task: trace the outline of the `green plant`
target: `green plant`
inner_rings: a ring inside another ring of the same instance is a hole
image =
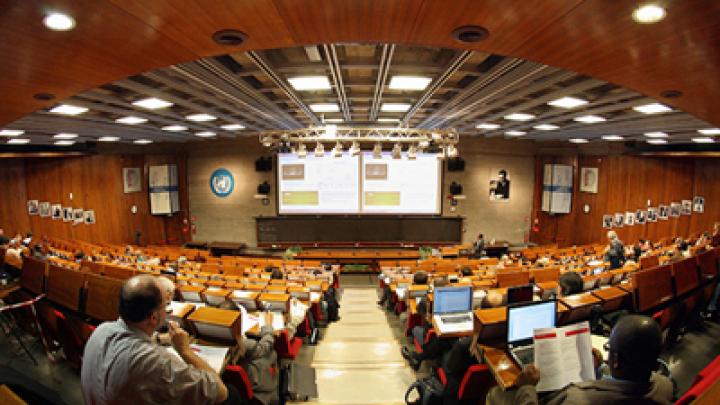
[[[419,252],[420,260],[425,260],[431,256],[432,254],[432,248],[430,247],[424,246],[419,248]]]
[[[302,248],[299,246],[293,246],[286,249],[282,256],[283,260],[292,260],[296,255],[302,251]]]

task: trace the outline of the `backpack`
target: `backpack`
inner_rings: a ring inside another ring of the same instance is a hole
[[[405,401],[406,405],[438,405],[442,404],[442,398],[443,386],[437,377],[432,376],[421,379],[419,379],[410,385],[405,395]],[[411,402],[409,399],[413,391],[417,391],[418,399]]]

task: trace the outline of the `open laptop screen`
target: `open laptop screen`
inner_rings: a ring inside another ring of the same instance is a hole
[[[436,314],[457,313],[468,312],[472,310],[472,287],[441,287],[434,290],[433,311]]]
[[[532,340],[534,328],[551,328],[556,326],[556,301],[552,300],[551,301],[535,302],[530,304],[508,307],[507,318],[508,328],[507,343],[516,345],[519,344],[529,344]]]

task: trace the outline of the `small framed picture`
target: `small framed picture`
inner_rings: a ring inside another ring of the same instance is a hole
[[[48,202],[40,202],[39,205],[39,215],[42,217],[50,217],[51,213],[50,207],[50,203]]]
[[[692,201],[690,200],[682,200],[681,214],[684,215],[691,215],[692,211]]]
[[[669,216],[669,207],[666,205],[659,205],[658,210],[658,219],[663,220],[668,220]]]
[[[84,212],[84,223],[87,225],[95,224],[95,214],[94,210],[87,210],[85,211]]]
[[[615,213],[613,227],[618,228],[619,228],[623,227],[625,220],[625,215],[622,213]]]
[[[613,216],[611,215],[603,215],[603,228],[607,229],[611,229],[613,226]]]
[[[641,209],[640,209],[635,212],[635,223],[638,224],[644,224],[646,221],[646,211]]]
[[[72,207],[63,207],[63,222],[72,222],[73,220],[73,211]]]
[[[142,187],[141,178],[141,168],[123,168],[123,189],[124,193],[130,193],[137,192],[141,191]]]
[[[73,225],[76,225],[81,224],[84,222],[84,218],[83,209],[81,208],[75,208],[73,211]]]
[[[693,199],[693,211],[697,213],[704,213],[704,206],[705,200],[704,202],[704,197],[696,196]]]
[[[38,215],[39,213],[39,204],[38,200],[28,200],[27,202],[28,214],[31,215]]]
[[[53,204],[51,207],[51,218],[54,220],[58,220],[63,218],[63,213],[62,206],[59,204]]]
[[[590,193],[597,193],[598,187],[598,168],[586,167],[581,168],[580,181],[580,191]]]
[[[635,213],[633,212],[626,212],[625,215],[625,225],[628,226],[633,226],[635,223]]]
[[[649,222],[657,222],[658,216],[658,209],[655,207],[649,207],[647,212],[647,216],[646,221]]]
[[[670,205],[670,214],[669,212],[670,217],[679,217],[681,214],[682,206],[681,204],[676,202],[672,202]]]

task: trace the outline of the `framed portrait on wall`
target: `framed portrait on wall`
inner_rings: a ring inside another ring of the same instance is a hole
[[[704,197],[696,196],[693,199],[693,211],[697,213],[704,213],[704,203],[705,205]]]
[[[649,207],[647,212],[647,216],[646,221],[649,222],[657,222],[658,216],[658,209],[654,207]]]
[[[618,228],[624,227],[623,226],[625,221],[625,217],[623,213],[616,213],[614,216],[614,220],[613,227]]]
[[[50,203],[48,202],[40,202],[39,205],[39,215],[42,217],[50,217],[51,213],[50,208]]]
[[[73,208],[71,207],[63,207],[63,222],[72,222],[73,220]]]
[[[123,168],[123,187],[124,193],[128,193],[139,192],[142,190],[141,168]]]
[[[31,215],[38,215],[39,213],[39,204],[38,200],[28,200],[27,202],[28,214]]]
[[[659,205],[658,210],[658,219],[663,220],[668,220],[669,216],[669,207],[666,205]]]
[[[625,225],[628,226],[633,226],[635,223],[635,213],[633,212],[626,212],[625,215]]]
[[[670,205],[670,209],[669,216],[672,217],[679,217],[681,214],[682,206],[681,204],[676,202],[672,202]]]
[[[597,193],[598,187],[598,168],[586,167],[582,167],[580,175],[580,191],[590,193]]]
[[[681,214],[684,215],[691,215],[692,213],[692,208],[693,202],[690,200],[682,200],[681,205]]]
[[[73,225],[76,225],[81,224],[84,222],[84,218],[83,209],[81,208],[75,208],[73,211]]]
[[[498,169],[494,170],[491,170],[489,185],[489,196],[491,201],[509,202],[510,196],[510,183],[509,174],[506,169]]]
[[[53,204],[51,207],[51,218],[54,220],[58,220],[63,218],[63,214],[62,207],[60,204]]]
[[[95,224],[96,219],[95,218],[95,214],[94,210],[87,210],[83,212],[84,219],[84,223],[87,225]]]
[[[613,216],[611,215],[603,215],[603,220],[602,218],[603,224],[603,228],[607,229],[611,229],[613,226]]]
[[[635,212],[635,224],[644,224],[646,221],[646,217],[647,215],[645,210],[640,209]]]

